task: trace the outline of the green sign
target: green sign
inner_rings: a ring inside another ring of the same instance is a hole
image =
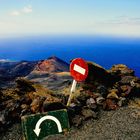
[[[60,110],[48,112],[41,114],[36,114],[27,116],[23,116],[22,119],[22,127],[25,140],[41,140],[47,136],[50,135],[63,133],[69,130],[69,123],[67,111],[66,109],[62,109],[64,110]]]

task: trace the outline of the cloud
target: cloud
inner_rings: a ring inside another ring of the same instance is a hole
[[[29,6],[25,6],[23,9],[19,10],[15,10],[10,13],[11,16],[19,16],[20,15],[32,13],[32,10],[33,12],[32,6],[28,5]]]
[[[140,17],[132,17],[124,16],[120,16],[115,18],[114,19],[105,21],[104,23],[107,24],[114,24],[123,25],[121,24],[126,25],[140,25]]]
[[[24,7],[22,11],[24,13],[30,13],[34,10],[32,10],[32,6],[29,5],[29,6]]]
[[[140,18],[139,16],[135,17],[129,16],[116,16],[118,17],[114,17],[111,19],[107,19],[105,20],[103,19],[94,23],[91,27],[91,32],[93,32],[105,34],[107,33],[108,34],[119,35],[124,36],[122,35],[127,36],[140,36]]]
[[[19,16],[21,13],[19,11],[15,10],[11,12],[10,15],[13,16]]]

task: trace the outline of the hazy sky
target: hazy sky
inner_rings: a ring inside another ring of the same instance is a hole
[[[140,0],[0,0],[0,36],[4,36],[7,35],[11,36],[18,35],[24,35],[31,34],[29,35],[44,34],[105,34],[127,36],[135,36],[140,37]]]

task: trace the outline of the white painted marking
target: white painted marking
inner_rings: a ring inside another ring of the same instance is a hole
[[[85,75],[86,70],[80,66],[76,64],[74,66],[74,70],[82,74],[83,75]]]
[[[54,121],[57,125],[58,129],[58,132],[61,133],[62,132],[62,128],[60,122],[56,117],[48,115],[49,116],[45,116],[40,119],[37,123],[34,130],[33,130],[38,137],[39,135],[41,130],[40,127],[41,123],[46,120],[50,120]]]

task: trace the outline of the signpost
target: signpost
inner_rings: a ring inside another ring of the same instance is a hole
[[[88,75],[88,66],[86,62],[82,58],[78,58],[76,59],[75,59],[71,62],[70,67],[70,72],[72,77],[74,78],[70,92],[70,94],[67,104],[67,106],[69,106],[73,97],[73,92],[74,94],[77,82],[81,82],[85,80]]]
[[[62,109],[64,110],[60,110],[48,112],[41,114],[36,114],[25,116],[24,116],[21,118],[22,122],[22,126],[24,137],[25,140],[41,140],[49,135],[62,133],[68,131],[70,126],[69,127],[69,123],[67,111],[66,109]],[[85,80],[88,74],[88,66],[86,62],[82,59],[81,58],[77,58],[72,61],[70,65],[70,72],[72,77],[74,78],[70,92],[70,94],[67,105],[68,107],[70,104],[72,99],[72,95],[75,91],[76,86],[77,82],[81,82]]]
[[[22,126],[23,132],[25,139],[26,140],[41,140],[49,135],[62,133],[66,131],[68,131],[69,127],[69,122],[68,117],[67,110],[64,109],[62,110],[53,111],[42,114],[36,114],[27,116],[23,116],[22,119]]]

